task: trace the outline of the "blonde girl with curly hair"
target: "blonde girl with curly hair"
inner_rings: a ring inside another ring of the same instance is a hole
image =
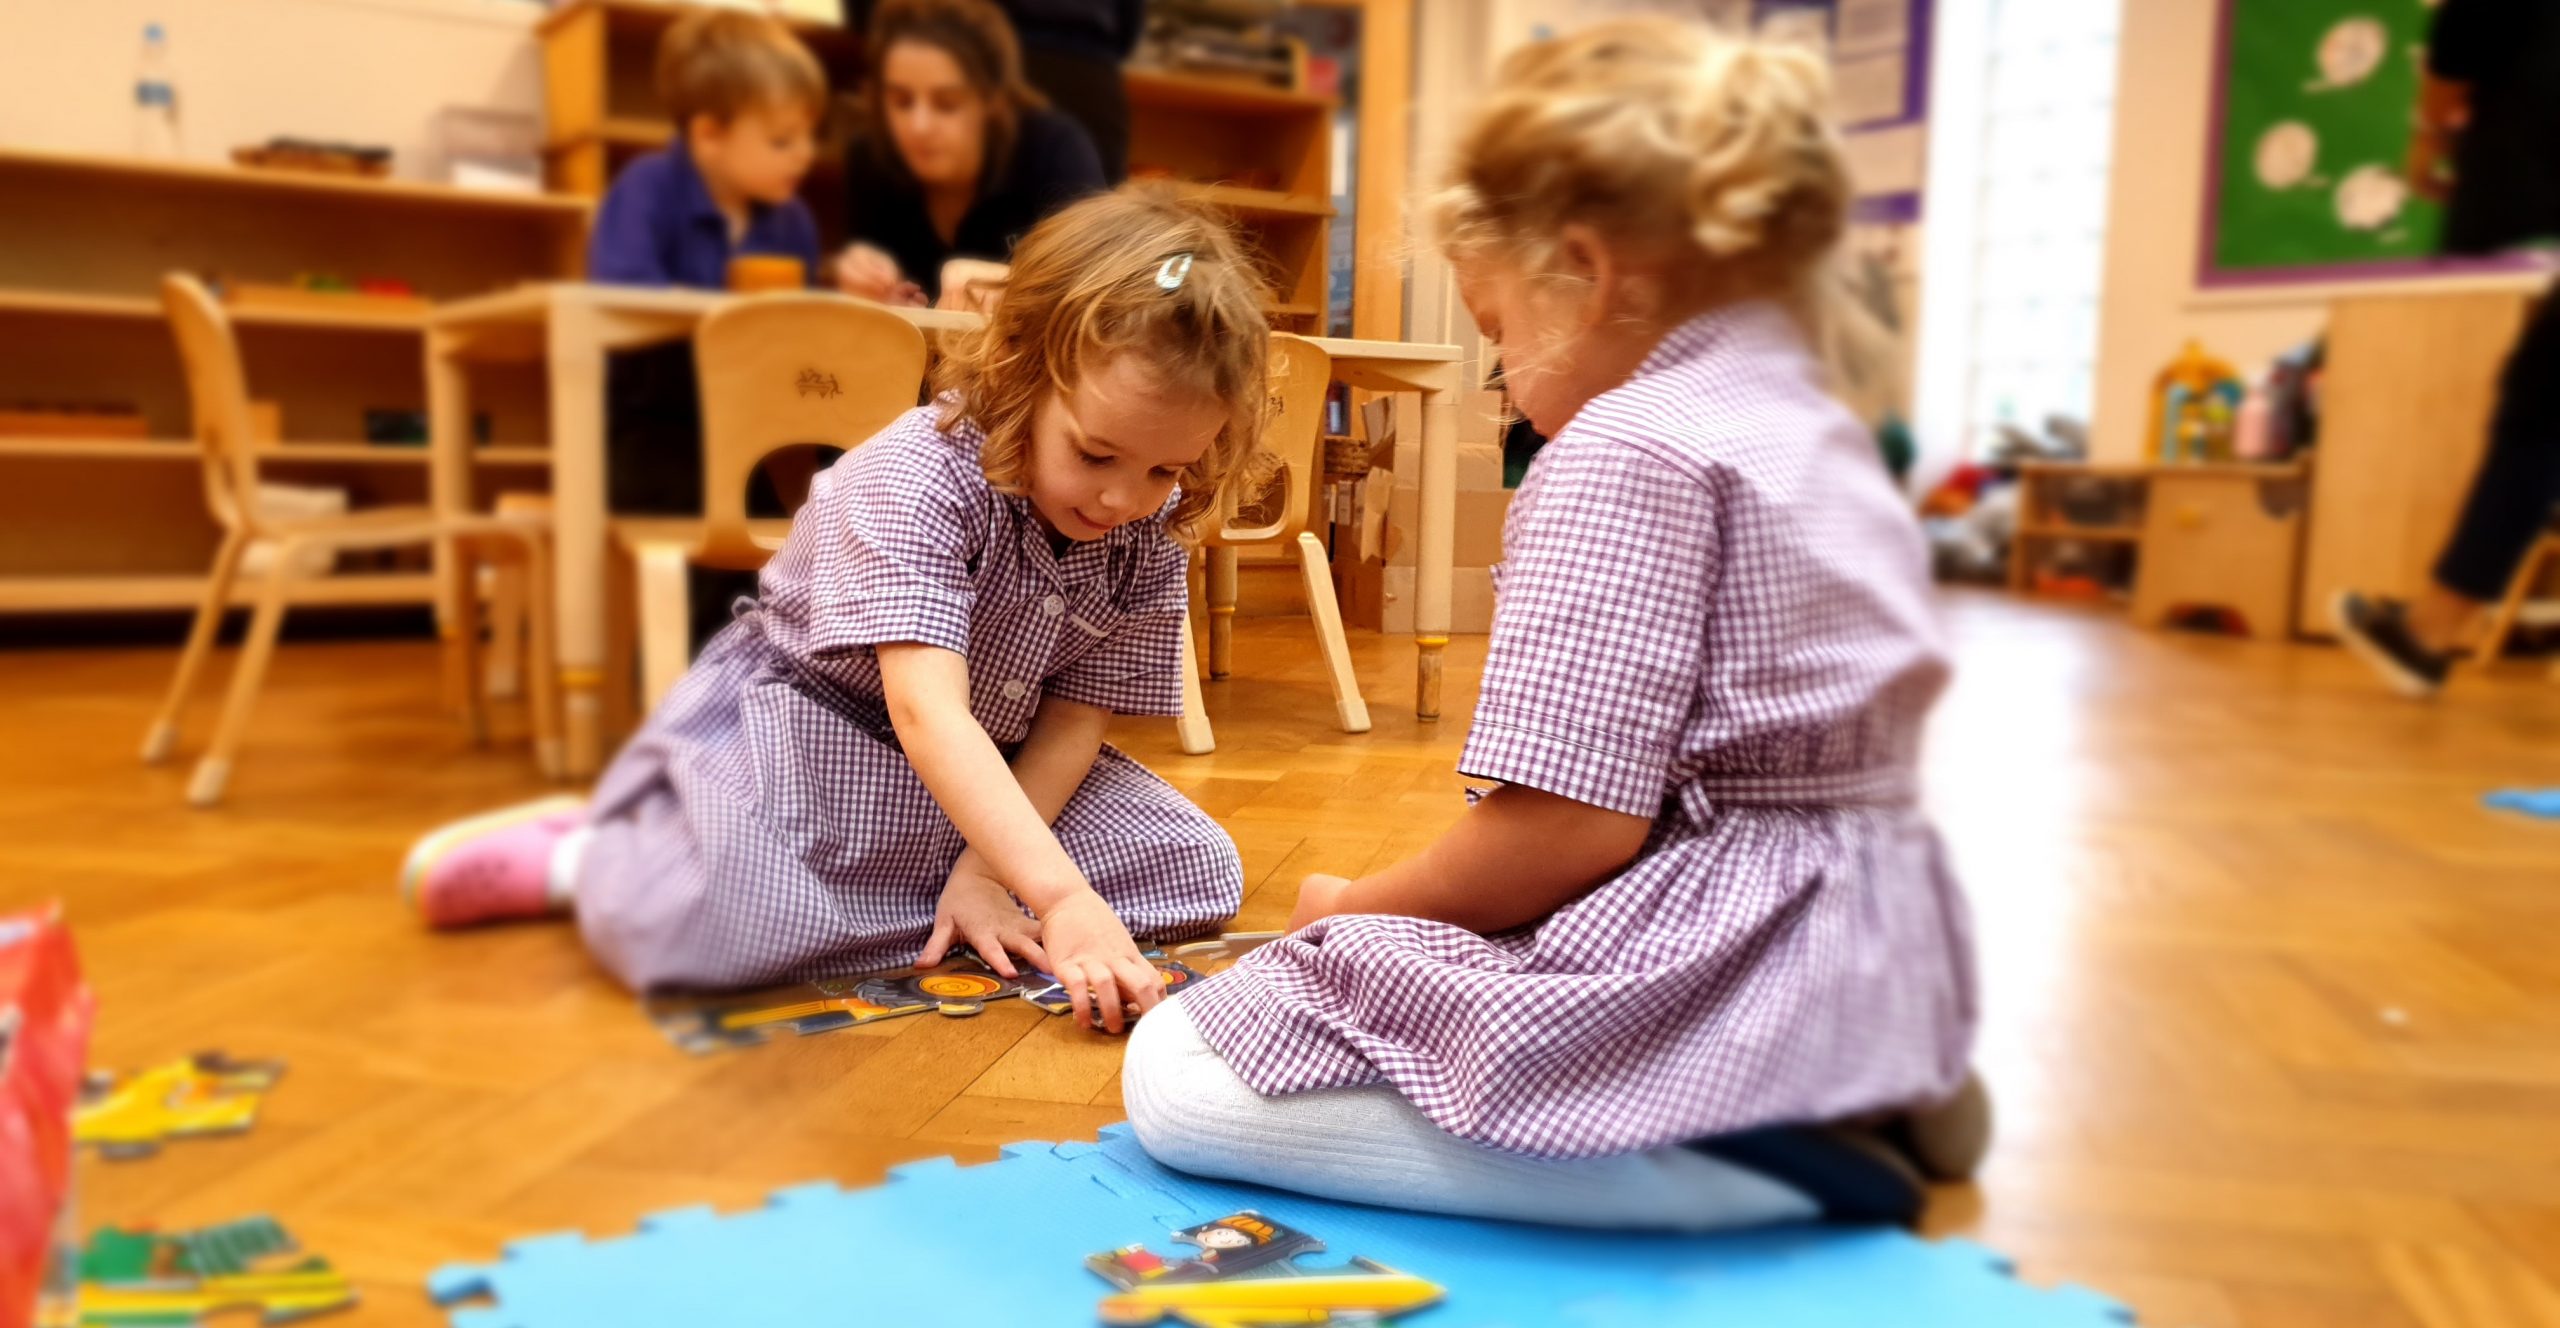
[[[1103,740],[1112,715],[1178,715],[1189,532],[1260,439],[1269,333],[1256,274],[1217,221],[1158,195],[1126,191],[1073,204],[1024,237],[1005,290],[982,330],[946,346],[933,401],[907,414],[822,473],[758,589],[604,774],[590,804],[518,807],[429,835],[410,856],[403,887],[435,926],[574,909],[591,952],[632,988],[737,986],[935,962],[962,943],[1010,977],[1020,961],[1058,977],[1082,1018],[1117,1031],[1163,993],[1135,938],[1180,939],[1231,918],[1242,892],[1234,844],[1205,813]]]
[[[1434,221],[1474,321],[1499,347],[1513,401],[1550,438],[1510,507],[1489,657],[1459,772],[1495,786],[1429,848],[1356,879],[1309,877],[1290,934],[1158,1009],[1133,1034],[1122,1085],[1139,1141],[1161,1162],[1185,1170],[1394,1207],[1574,1224],[1698,1230],[1808,1219],[1912,1221],[1929,1179],[1969,1173],[1987,1136],[1983,1097],[1967,1073],[1975,1011],[1966,908],[1915,788],[1922,721],[1947,676],[1918,533],[1864,430],[1827,392],[1812,310],[1851,195],[1817,60],[1791,49],[1660,18],[1614,22],[1515,52],[1460,135]]]

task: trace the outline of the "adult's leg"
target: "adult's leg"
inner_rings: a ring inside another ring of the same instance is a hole
[[[2545,300],[2510,356],[2501,379],[2499,401],[2488,446],[2461,515],[2433,571],[2436,593],[2412,607],[2411,626],[2424,644],[2439,651],[2454,647],[2477,607],[2500,598],[2560,499],[2560,288]]]
[[[1381,1084],[1265,1098],[1249,1087],[1203,1039],[1177,997],[1145,1017],[1130,1034],[1122,1090],[1138,1140],[1158,1162],[1193,1174],[1256,1183],[1340,1200],[1458,1215],[1590,1227],[1703,1231],[1811,1220],[1824,1212],[1817,1198],[1739,1163],[1681,1146],[1592,1159],[1541,1159],[1494,1151],[1447,1134],[1388,1086]]]

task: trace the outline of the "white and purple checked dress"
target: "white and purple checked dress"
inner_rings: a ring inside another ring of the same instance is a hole
[[[1181,998],[1203,1035],[1252,1087],[1266,1096],[1385,1080],[1452,1134],[1506,1151],[1570,1158],[1630,1151],[1770,1125],[1833,1120],[1951,1093],[1967,1070],[1974,1009],[1967,911],[1932,828],[1914,803],[1920,725],[1948,672],[1932,618],[1920,532],[1887,481],[1870,436],[1825,394],[1793,323],[1775,307],[1749,304],[1705,315],[1668,335],[1629,381],[1588,404],[1540,454],[1510,509],[1490,654],[1460,771],[1652,819],[1650,838],[1623,872],[1533,926],[1490,937],[1414,917],[1335,916],[1267,946]]]
[[[591,951],[630,987],[718,987],[850,973],[912,963],[928,935],[940,890],[965,843],[903,756],[887,717],[874,645],[919,642],[966,655],[973,715],[1000,747],[1020,743],[1044,694],[1138,715],[1178,715],[1187,557],[1165,528],[1166,510],[1056,555],[1026,499],[993,491],[979,466],[976,428],[937,431],[938,403],[911,412],[822,474],[760,582],[760,602],[723,630],[601,778],[592,807],[593,838],[580,869],[577,916]],[[1241,897],[1241,867],[1231,840],[1206,814],[1136,762],[1107,747],[1053,826],[1064,848],[1135,935],[1168,940],[1197,933],[1232,917]]]

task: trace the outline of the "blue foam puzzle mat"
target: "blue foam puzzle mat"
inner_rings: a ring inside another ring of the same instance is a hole
[[[824,1182],[778,1191],[763,1208],[725,1217],[703,1207],[649,1216],[632,1235],[592,1240],[572,1232],[513,1242],[495,1264],[447,1266],[428,1281],[454,1328],[699,1328],[700,1324],[923,1324],[962,1316],[1017,1328],[1089,1328],[1108,1285],[1083,1266],[1086,1255],[1140,1242],[1161,1249],[1169,1231],[1250,1208],[1320,1237],[1328,1248],[1309,1263],[1334,1267],[1358,1255],[1445,1286],[1446,1301],[1401,1321],[1423,1328],[1597,1328],[1602,1325],[1713,1325],[1735,1328],[2122,1328],[2130,1314],[2082,1288],[2036,1289],[2014,1279],[2001,1257],[1967,1241],[1928,1242],[1895,1230],[1805,1226],[1705,1237],[1581,1231],[1389,1211],[1186,1176],[1154,1164],[1121,1125],[1091,1143],[1009,1145],[997,1163],[963,1168],[945,1158],[898,1168],[882,1186],[851,1192]]]
[[[2535,817],[2560,819],[2560,788],[2538,790],[2516,789],[2502,790],[2486,795],[2483,802],[2492,809],[2513,811]]]

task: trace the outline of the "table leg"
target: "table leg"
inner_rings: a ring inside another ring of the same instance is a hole
[[[429,502],[440,519],[466,515],[471,509],[471,408],[467,367],[460,358],[460,340],[451,333],[430,329],[424,340],[430,445]],[[466,613],[476,592],[472,559],[463,558],[454,538],[440,536],[432,550],[435,620],[442,651],[446,705],[467,710],[479,681],[467,676],[470,651],[459,635],[476,621],[476,614]]]
[[[1455,521],[1458,370],[1455,364],[1435,367],[1429,372],[1433,385],[1423,390],[1416,591],[1414,624],[1418,649],[1416,715],[1423,719],[1438,719],[1441,708],[1442,658],[1450,633]]]
[[[1207,607],[1209,615],[1208,676],[1213,679],[1226,679],[1231,673],[1233,625],[1239,598],[1239,557],[1236,547],[1212,545],[1205,550]]]
[[[604,346],[597,314],[573,300],[555,301],[548,326],[547,351],[550,380],[550,444],[553,496],[556,647],[566,741],[565,776],[574,781],[590,780],[600,769],[604,755],[601,689],[607,652],[606,605],[608,542],[605,475]]]

